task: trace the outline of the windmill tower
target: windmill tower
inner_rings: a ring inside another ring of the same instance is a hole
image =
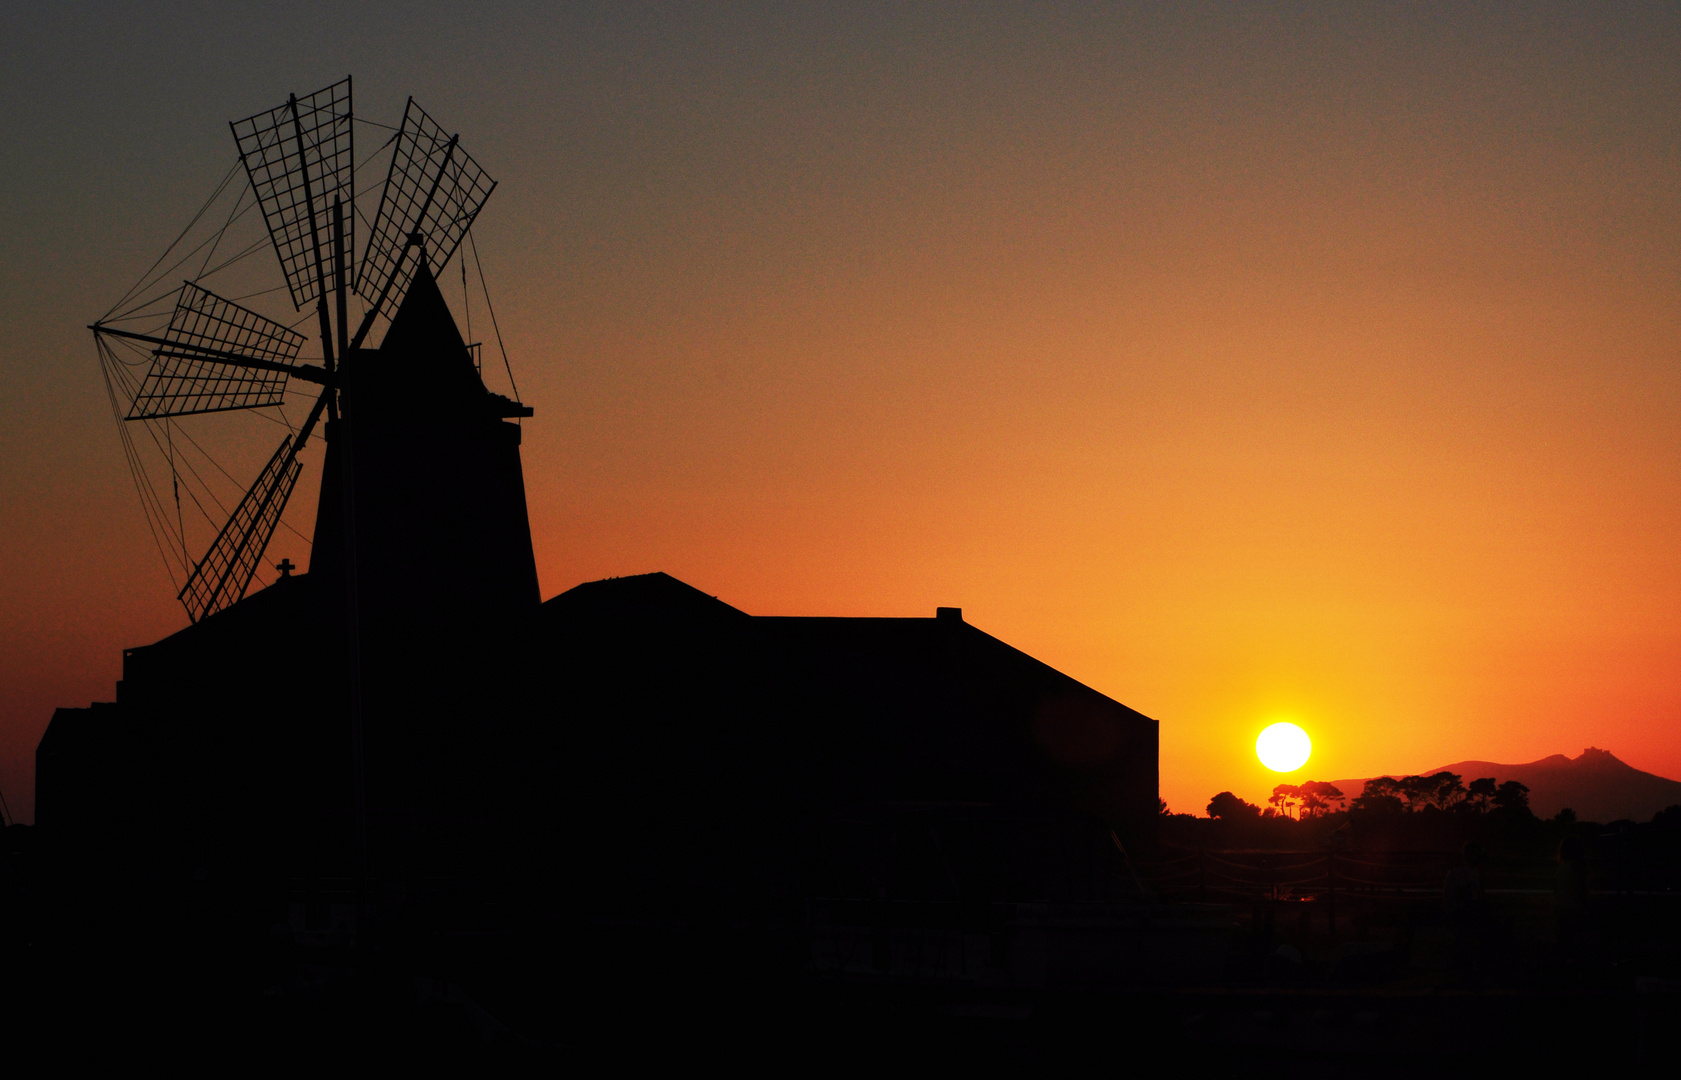
[[[191,228],[92,330],[148,523],[180,571],[178,596],[192,625],[153,645],[126,651],[118,701],[124,724],[110,745],[111,799],[141,799],[136,783],[152,783],[182,829],[240,829],[252,821],[341,820],[353,803],[363,874],[367,873],[367,807],[415,806],[444,786],[464,710],[437,691],[438,672],[448,669],[453,702],[482,701],[476,656],[535,610],[540,602],[524,494],[518,422],[533,410],[486,385],[477,347],[464,339],[438,280],[459,253],[464,306],[468,251],[478,261],[470,230],[496,183],[412,98],[381,151],[357,161],[349,79],[231,124],[240,157],[194,222],[217,221],[222,203],[233,200],[224,220],[200,239]],[[239,412],[285,426],[278,444],[252,455],[255,476],[218,516],[202,460],[213,435],[182,423],[230,423]],[[325,442],[307,575],[285,560],[268,588],[251,591],[312,454]],[[391,156],[374,213],[359,210],[355,177],[385,149]],[[195,551],[181,493],[213,527]],[[255,276],[247,256],[273,250],[282,281]],[[230,847],[233,839],[192,839],[182,832],[181,851]],[[308,409],[295,424],[283,407],[301,383]],[[199,272],[164,290],[161,276],[190,262]],[[289,299],[296,322],[252,302]],[[171,476],[160,485],[143,466],[165,456]],[[258,218],[263,234],[246,242],[233,234]],[[358,251],[356,220],[368,231]]]
[[[362,613],[384,629],[478,622],[534,606],[538,598],[518,457],[519,427],[505,421],[532,415],[532,409],[487,388],[437,284],[496,183],[412,98],[393,137],[387,173],[366,242],[358,258],[352,82],[348,79],[231,124],[252,202],[237,201],[228,225],[252,206],[258,208],[293,307],[318,335],[319,362],[301,360],[307,334],[212,291],[206,280],[228,265],[205,258],[200,276],[181,282],[166,324],[137,330],[158,299],[115,309],[92,327],[115,403],[126,400],[123,423],[162,423],[167,442],[179,417],[281,406],[295,381],[308,385],[312,400],[302,424],[284,435],[208,545],[186,569],[178,596],[194,624],[235,605],[251,587],[303,471],[301,455],[319,429],[329,441],[309,569],[344,582],[353,621]],[[136,477],[154,532],[169,526],[167,507]],[[148,353],[142,377],[118,353],[123,347]],[[178,511],[174,538],[185,553],[188,537]],[[368,347],[370,332],[386,324],[380,348]],[[351,296],[365,307],[352,329]],[[214,254],[226,227],[206,241]],[[140,457],[125,431],[131,465]]]

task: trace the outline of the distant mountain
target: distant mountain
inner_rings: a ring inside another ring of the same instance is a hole
[[[1633,768],[1605,750],[1590,747],[1575,759],[1559,754],[1524,764],[1504,764],[1473,760],[1459,762],[1424,771],[1420,776],[1445,771],[1459,774],[1467,785],[1476,778],[1493,777],[1499,781],[1515,780],[1530,788],[1530,805],[1537,815],[1549,818],[1565,807],[1573,809],[1580,820],[1606,822],[1623,819],[1645,822],[1667,806],[1681,804],[1681,783]],[[1362,793],[1366,779],[1336,780],[1335,784],[1350,800]]]

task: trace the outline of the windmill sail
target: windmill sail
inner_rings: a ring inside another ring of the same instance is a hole
[[[126,419],[147,419],[280,405],[288,383],[285,372],[241,366],[238,357],[287,365],[295,361],[305,340],[301,334],[190,282],[183,286],[169,324],[162,336],[168,343],[153,351],[153,363],[132,402]]]
[[[283,513],[303,467],[290,452],[294,437],[287,435],[253,486],[246,494],[201,561],[194,568],[178,596],[194,623],[241,600]]]
[[[336,195],[347,205],[353,202],[353,152],[351,80],[347,78],[317,92],[231,124],[243,163],[262,211],[295,306],[300,309],[331,287],[332,262],[327,244],[331,233],[331,208]],[[345,221],[346,241],[353,244],[354,214]]]
[[[399,305],[414,271],[414,261],[401,258],[412,237],[421,237],[433,271],[439,271],[446,265],[497,183],[411,98],[408,103],[355,290],[389,318]]]

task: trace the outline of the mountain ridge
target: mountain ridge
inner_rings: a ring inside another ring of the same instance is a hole
[[[1568,806],[1580,820],[1604,822],[1623,820],[1646,821],[1668,806],[1681,804],[1681,782],[1634,768],[1604,749],[1589,747],[1574,759],[1558,753],[1527,763],[1510,764],[1468,759],[1418,773],[1425,776],[1444,771],[1459,774],[1465,784],[1482,777],[1492,777],[1501,782],[1515,780],[1530,788],[1530,806],[1539,817],[1551,817]],[[1371,777],[1332,781],[1349,799],[1357,797]],[[1386,774],[1399,780],[1401,774]]]

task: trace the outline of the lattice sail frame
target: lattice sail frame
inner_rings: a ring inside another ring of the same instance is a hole
[[[173,344],[153,350],[153,362],[132,402],[126,419],[150,419],[281,405],[288,383],[287,374],[241,366],[236,360],[207,354],[222,353],[285,364],[295,362],[306,339],[302,334],[190,282],[184,282],[168,327],[162,335]]]
[[[310,95],[296,98],[296,116],[291,102],[230,124],[243,162],[262,211],[294,304],[299,309],[333,287],[331,212],[335,194],[343,199],[347,247],[354,251],[353,173],[354,157],[350,77]],[[325,281],[316,280],[315,250],[311,230],[312,213],[321,253],[321,276]]]
[[[442,271],[497,184],[413,99],[409,99],[356,285],[356,292],[375,304],[384,296],[383,314],[390,318],[406,292],[417,261],[401,258],[411,235],[417,232],[424,238],[429,263],[435,274]]]
[[[248,491],[203,558],[192,571],[178,596],[194,623],[233,604],[243,598],[302,471],[302,464],[289,454],[293,437],[287,434],[252,488]]]

